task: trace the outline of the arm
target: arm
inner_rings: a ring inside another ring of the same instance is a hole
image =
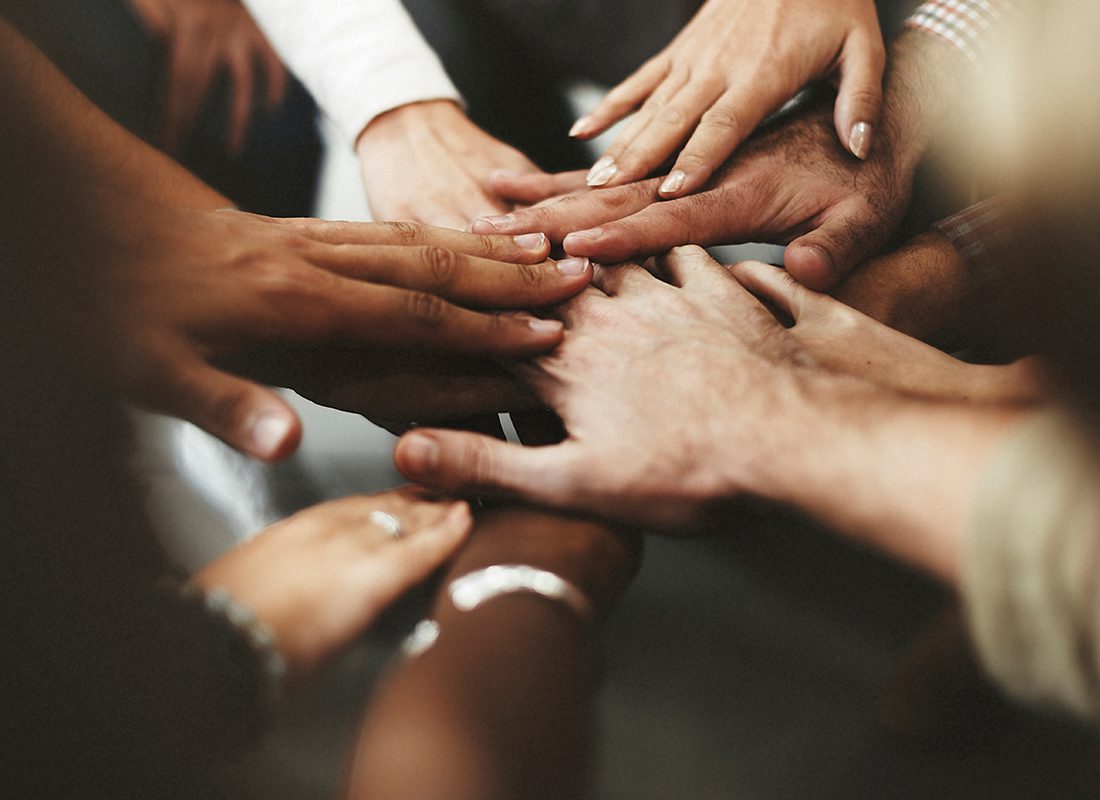
[[[352,777],[350,797],[378,800],[409,797],[489,800],[493,798],[563,798],[587,796],[592,775],[593,706],[597,675],[594,653],[594,629],[598,619],[582,619],[565,605],[528,593],[503,595],[467,612],[457,611],[444,591],[438,595],[432,614],[440,629],[438,640],[426,652],[401,665],[375,695],[367,716]],[[449,569],[444,583],[492,564],[525,564],[554,572],[584,591],[601,619],[617,601],[636,569],[639,542],[607,527],[530,510],[509,509],[486,514],[478,519],[476,534]]]
[[[489,184],[489,174],[499,167],[528,174],[536,168],[520,153],[483,132],[467,118],[459,104],[459,95],[398,0],[373,0],[351,3],[329,0],[320,3],[297,0],[245,0],[277,48],[359,155],[368,199],[375,220],[409,220],[465,230],[475,217],[510,209]]]

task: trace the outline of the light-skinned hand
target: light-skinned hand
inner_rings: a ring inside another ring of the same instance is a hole
[[[473,526],[470,511],[465,502],[435,498],[419,488],[408,487],[376,495],[349,497],[317,505],[270,526],[198,572],[191,580],[204,590],[224,589],[235,602],[252,611],[274,634],[279,649],[297,681],[307,676],[358,638],[390,604],[437,569],[459,548]],[[400,538],[394,538],[372,513],[379,512],[395,516],[401,525]]]
[[[589,114],[578,120],[569,133],[584,140],[598,135],[631,112],[634,116],[586,176],[589,186],[614,186],[644,178],[675,154],[675,163],[659,185],[658,194],[666,198],[680,197],[698,190],[768,114],[779,108],[809,82],[834,77],[839,87],[834,113],[835,130],[842,146],[859,159],[867,158],[879,123],[885,51],[874,3],[869,0],[708,0],[674,40],[618,86]]]

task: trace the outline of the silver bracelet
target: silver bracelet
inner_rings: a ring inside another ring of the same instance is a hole
[[[448,592],[453,605],[460,611],[470,611],[498,596],[519,592],[533,593],[565,605],[585,621],[592,621],[595,615],[592,604],[581,590],[555,573],[526,565],[491,565],[467,574],[450,582]]]
[[[517,592],[533,593],[565,605],[584,621],[591,622],[595,616],[592,604],[579,588],[552,572],[525,565],[494,565],[466,574],[448,584],[447,591],[452,603],[459,611],[467,612],[496,597]],[[401,648],[405,658],[414,658],[423,654],[435,644],[440,634],[440,627],[434,620],[426,619],[421,621],[405,639]]]

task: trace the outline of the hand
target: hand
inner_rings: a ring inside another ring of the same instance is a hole
[[[790,404],[800,408],[809,400],[812,357],[728,272],[699,248],[680,248],[662,260],[676,286],[666,284],[635,265],[599,269],[592,286],[560,308],[568,332],[560,348],[521,371],[541,398],[561,417],[569,436],[560,446],[527,448],[465,433],[420,429],[400,439],[394,458],[403,475],[453,491],[515,495],[534,502],[650,524],[674,526],[695,522],[707,504],[755,489],[760,465],[776,449],[799,446],[800,433],[792,427],[773,423]]]
[[[471,122],[455,103],[441,100],[405,105],[377,117],[366,127],[356,144],[369,203],[374,218],[380,220],[406,220],[463,230],[478,216],[510,210],[511,205],[493,191],[488,180],[490,173],[499,168],[522,174],[536,172],[538,168],[518,151],[491,137]]]
[[[70,197],[71,209],[50,208],[65,222],[67,234],[28,243],[39,259],[54,253],[65,266],[43,284],[56,292],[57,329],[83,351],[94,376],[136,403],[190,420],[248,454],[273,461],[294,451],[301,433],[296,415],[278,395],[242,376],[256,377],[288,387],[317,380],[316,367],[336,360],[356,368],[339,377],[364,383],[374,376],[374,358],[393,368],[405,361],[414,372],[418,352],[469,358],[513,358],[550,350],[561,340],[561,324],[525,315],[469,310],[534,307],[560,301],[587,285],[589,273],[586,262],[565,262],[572,275],[545,259],[548,246],[543,237],[526,249],[514,241],[399,224],[326,223],[312,220],[277,220],[231,211],[187,210],[166,207],[102,190],[89,197]],[[437,391],[428,395],[436,405],[447,402]]]
[[[244,146],[253,109],[256,79],[261,78],[265,87],[265,102],[268,109],[276,108],[282,101],[288,77],[278,57],[244,7],[236,0],[130,0],[131,5],[151,32],[164,41],[168,49],[168,84],[164,106],[163,143],[168,152],[179,152],[186,144],[215,80],[223,69],[227,71],[233,85],[226,139],[227,151],[232,155],[239,154]]]
[[[360,636],[388,605],[425,578],[456,551],[473,526],[467,504],[433,498],[421,490],[409,487],[379,495],[350,497],[317,505],[271,526],[201,570],[192,581],[204,589],[222,588],[239,604],[249,609],[274,632],[277,644],[297,680],[309,674]],[[370,516],[377,510],[395,516],[403,527],[399,538],[394,538]]]
[[[842,145],[857,158],[866,159],[879,123],[885,51],[873,1],[845,0],[826,3],[808,0],[708,0],[673,42],[610,92],[594,111],[577,121],[570,133],[582,139],[594,137],[631,112],[637,113],[587,175],[588,186],[613,186],[646,177],[684,145],[658,192],[663,198],[677,197],[697,191],[765,117],[795,95],[806,83],[835,74],[840,80],[834,115],[835,130]]]
[[[912,174],[907,164],[898,166],[887,146],[878,147],[866,163],[852,158],[836,143],[829,109],[820,103],[749,142],[697,194],[662,202],[657,179],[572,195],[555,203],[476,221],[472,229],[479,232],[545,232],[554,242],[562,242],[569,255],[586,256],[603,263],[614,263],[689,243],[705,245],[751,241],[790,242],[785,254],[787,270],[802,283],[816,289],[828,288],[850,268],[879,250],[894,232],[909,203]],[[576,173],[556,177],[496,178],[507,192],[531,201],[535,187],[550,191],[568,188]]]
[[[866,379],[901,392],[944,400],[1019,403],[1040,400],[1046,394],[1037,364],[1029,358],[1004,366],[969,364],[884,325],[837,300],[802,287],[783,270],[757,262],[744,262],[730,267],[731,273],[744,287],[794,321],[788,332],[822,365],[833,370]]]

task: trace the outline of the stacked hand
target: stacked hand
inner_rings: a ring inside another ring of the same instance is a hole
[[[833,120],[840,143],[859,159],[867,158],[879,120],[885,52],[873,2],[857,0],[824,3],[812,0],[709,0],[672,43],[610,92],[594,111],[577,121],[570,134],[587,140],[632,112],[637,113],[587,175],[588,186],[612,186],[644,178],[675,154],[675,164],[657,190],[663,198],[678,197],[698,190],[763,119],[811,81],[835,75],[840,82]]]

